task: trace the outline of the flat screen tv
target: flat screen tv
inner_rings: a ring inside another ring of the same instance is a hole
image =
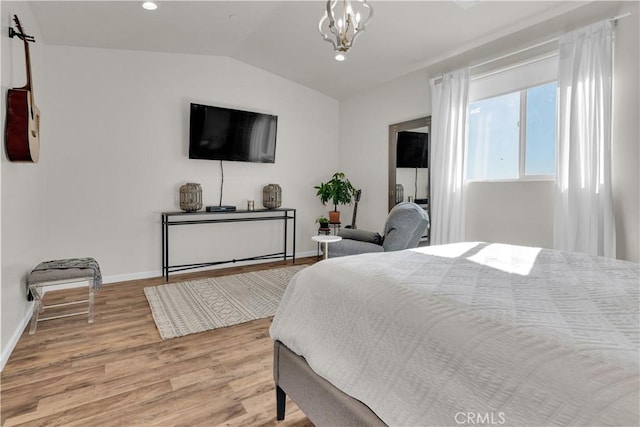
[[[397,133],[397,148],[396,167],[401,168],[428,168],[428,134],[421,132],[402,131]]]
[[[259,113],[191,103],[190,110],[189,158],[194,159],[220,160],[271,163],[275,163],[275,156],[277,125],[277,116]]]

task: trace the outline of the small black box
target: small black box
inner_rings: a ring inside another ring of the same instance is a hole
[[[207,206],[206,209],[207,212],[231,212],[236,211],[236,206],[228,205],[222,205],[218,206]]]

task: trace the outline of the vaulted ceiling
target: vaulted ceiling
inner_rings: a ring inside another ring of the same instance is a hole
[[[466,3],[466,0],[452,1],[369,1],[374,10],[374,16],[365,33],[359,37],[345,63],[333,60],[332,45],[322,40],[318,32],[318,22],[324,10],[325,1],[160,1],[156,11],[145,11],[139,1],[29,1],[45,44],[209,55],[228,56],[340,99],[416,70],[440,63],[477,47],[510,37],[512,46],[520,42],[516,38],[531,37],[525,30],[562,16],[565,21],[592,2],[576,1],[483,1]]]

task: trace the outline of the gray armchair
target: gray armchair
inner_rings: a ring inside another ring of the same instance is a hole
[[[342,230],[338,233],[344,240],[329,244],[329,257],[336,257],[371,252],[384,252],[395,251],[417,247],[421,238],[429,226],[429,219],[425,210],[415,203],[405,202],[397,205],[390,211],[385,224],[383,235],[369,231],[348,229]]]

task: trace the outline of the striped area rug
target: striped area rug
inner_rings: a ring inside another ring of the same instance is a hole
[[[163,340],[269,317],[274,315],[289,280],[307,265],[302,265],[190,281],[144,288],[145,294],[151,308],[155,323]]]

